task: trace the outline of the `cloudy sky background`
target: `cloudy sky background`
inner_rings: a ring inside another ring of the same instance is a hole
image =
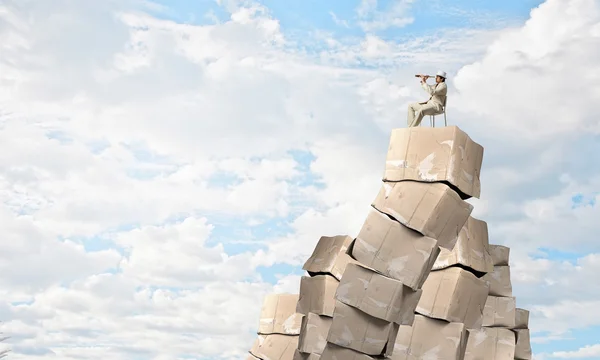
[[[356,235],[379,188],[391,128],[406,126],[406,104],[427,98],[413,75],[443,69],[449,73],[448,119],[485,147],[481,200],[474,200],[474,216],[488,222],[491,243],[510,245],[513,284],[518,306],[530,309],[536,359],[600,359],[600,207],[596,204],[600,191],[600,2],[593,0],[472,0],[448,1],[434,0],[359,1],[285,0],[246,1],[230,0],[0,0],[0,270],[0,330],[11,337],[12,359],[242,359],[254,340],[262,297],[269,292],[297,292],[302,265],[321,235]]]

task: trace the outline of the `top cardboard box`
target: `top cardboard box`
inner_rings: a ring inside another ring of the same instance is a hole
[[[459,233],[465,224],[473,209],[473,206],[460,198],[457,193],[444,184],[438,183],[424,183],[412,181],[403,181],[394,183],[384,183],[372,204],[374,208],[390,216],[397,221],[406,226],[438,241],[438,246],[452,251],[457,240]]]
[[[303,270],[307,271],[312,276],[323,274],[329,274],[334,276],[339,282],[348,263],[357,263],[347,253],[349,247],[353,240],[350,236],[344,235],[339,235],[333,237],[323,236],[320,238],[312,254],[303,266]]]
[[[424,127],[401,128],[392,130],[386,161],[386,164],[383,181],[396,181],[411,180],[423,182],[446,182],[458,191],[463,199],[480,196],[480,176],[483,154],[483,147],[471,140],[467,134],[455,126],[434,128]]]
[[[296,308],[299,298],[299,294],[270,294],[265,297],[261,311],[258,334],[274,334],[297,335],[300,333],[302,318],[302,314],[296,313]]]

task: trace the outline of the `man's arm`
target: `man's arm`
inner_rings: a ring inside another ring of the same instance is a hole
[[[424,81],[426,80],[422,80],[421,84],[424,89],[431,95],[445,95],[446,87],[445,83],[441,83],[437,86],[433,85],[429,85]]]

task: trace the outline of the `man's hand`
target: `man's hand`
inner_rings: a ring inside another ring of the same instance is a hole
[[[423,82],[424,81],[425,81],[430,77],[427,75],[422,75]]]

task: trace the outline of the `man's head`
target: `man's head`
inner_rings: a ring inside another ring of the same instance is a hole
[[[438,83],[445,82],[446,76],[446,72],[439,70],[436,74],[436,79],[435,77],[436,83]]]

